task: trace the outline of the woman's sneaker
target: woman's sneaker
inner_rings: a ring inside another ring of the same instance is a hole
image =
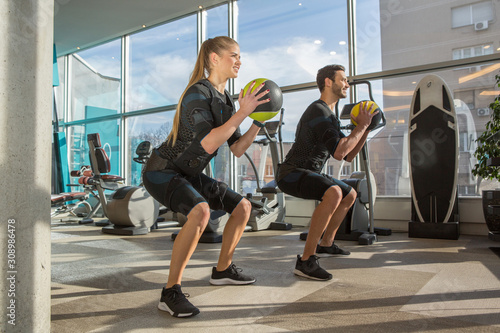
[[[306,261],[302,261],[300,255],[297,255],[297,260],[294,272],[294,274],[300,276],[315,280],[332,280],[332,275],[325,270],[319,266],[318,257],[312,254]]]
[[[242,269],[237,267],[232,263],[231,263],[227,269],[223,271],[217,271],[215,266],[213,267],[210,282],[210,284],[215,285],[242,285],[251,284],[256,281],[254,277],[248,276],[241,273]]]
[[[316,253],[325,253],[335,255],[335,254],[346,255],[350,255],[350,252],[346,250],[344,250],[340,248],[334,243],[329,247],[325,247],[321,246],[318,244],[316,249]]]
[[[193,316],[200,313],[199,309],[194,306],[187,300],[186,296],[189,297],[189,295],[182,293],[180,284],[177,284],[170,288],[163,288],[159,304],[158,305],[158,309],[168,312],[175,317],[188,317]]]

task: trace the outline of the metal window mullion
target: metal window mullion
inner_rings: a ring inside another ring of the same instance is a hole
[[[237,13],[238,9],[237,5],[237,1],[233,0],[232,0],[228,2],[228,36],[237,41],[238,40],[237,35]],[[234,79],[230,79],[229,82],[228,90],[233,96],[235,89]]]
[[[356,0],[347,0],[347,6],[348,44],[348,59],[349,77],[355,77],[357,73],[356,66]],[[359,170],[360,166],[359,155],[358,153],[355,158],[352,162],[352,170]],[[349,89],[350,101],[352,103],[357,100],[357,88],[353,89]]]
[[[70,77],[71,69],[72,68],[71,63],[70,55],[66,55],[68,56],[65,56],[65,74],[64,105],[64,122],[68,122],[74,119],[71,115],[71,106],[70,108],[71,94],[70,86],[72,82],[72,81]]]
[[[65,85],[63,93],[63,123],[70,119],[69,107],[70,95],[71,97],[70,90],[70,55],[64,55],[64,83]],[[66,163],[70,171],[70,161],[71,147],[67,146]],[[69,136],[69,127],[63,124],[63,131],[65,134],[67,145],[69,142],[68,140]]]
[[[237,22],[238,8],[236,0],[232,0],[228,2],[228,35],[232,38],[237,41]],[[233,189],[238,192],[240,190],[236,188],[238,182],[237,157],[229,150],[229,186]],[[234,79],[230,79],[228,89],[231,95],[234,95],[235,86]]]
[[[347,13],[348,35],[348,62],[349,74],[351,77],[355,77],[357,73],[356,60],[356,0],[347,0]],[[350,89],[350,94],[351,102],[355,101],[357,96],[356,89]]]
[[[72,59],[72,55],[66,55],[65,58],[65,97],[64,101],[65,109],[65,122],[73,120],[72,112],[71,107],[71,100],[72,96],[71,89],[72,79],[71,81]],[[70,127],[65,125],[64,130],[66,138],[67,148],[67,156],[66,156],[68,168],[71,170],[71,160],[70,156],[74,151],[73,143],[73,139],[70,135]]]
[[[230,37],[237,41],[238,39],[238,7],[237,2],[236,0],[232,0],[228,2],[228,29],[229,37]]]
[[[128,105],[128,97],[127,92],[129,65],[129,35],[122,36],[121,51],[121,80],[120,103],[120,116],[119,121],[121,126],[119,126],[120,130],[120,150],[122,153],[120,155],[120,175],[126,179],[125,181],[129,184],[130,180],[126,177],[131,167],[127,162],[129,159],[129,151],[127,148],[129,143],[128,137],[126,134],[126,112]]]
[[[197,51],[199,52],[201,48],[201,46],[204,40],[206,40],[206,30],[207,32],[206,25],[206,19],[207,13],[206,9],[200,9],[197,13]]]

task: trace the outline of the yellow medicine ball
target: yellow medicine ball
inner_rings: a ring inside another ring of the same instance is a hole
[[[375,113],[373,112],[379,111],[379,113],[375,115],[372,119],[370,124],[367,129],[367,130],[371,130],[372,129],[379,124],[382,118],[382,116],[381,112],[382,112],[379,107],[376,103],[370,100],[364,100],[366,101],[361,101],[354,105],[354,106],[351,111],[351,121],[356,127],[357,125],[356,121],[354,121],[352,117],[357,117],[359,113],[360,109],[360,108],[364,103],[368,103],[366,107],[370,112],[371,113]]]
[[[251,84],[255,81],[255,83],[251,91],[252,93],[260,84],[264,83],[264,85],[261,89],[257,94],[268,89],[269,89],[269,93],[263,96],[260,100],[262,100],[270,98],[270,101],[262,104],[257,107],[249,116],[251,118],[258,121],[263,122],[268,120],[274,117],[281,109],[283,102],[283,97],[282,92],[278,85],[274,82],[268,79],[264,78],[259,78],[249,82],[243,89],[243,97],[249,89]]]

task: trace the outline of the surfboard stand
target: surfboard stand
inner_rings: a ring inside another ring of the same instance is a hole
[[[443,239],[458,240],[460,233],[459,226],[459,222],[433,223],[429,222],[409,221],[409,238],[424,238]]]
[[[411,220],[409,221],[408,236],[411,238],[423,238],[442,239],[457,240],[460,235],[460,231],[458,207],[458,192],[456,195],[452,213],[450,218],[452,221],[445,222],[427,221],[421,222],[418,217],[412,198],[411,213]]]
[[[498,241],[496,242],[500,241],[500,233],[496,232],[493,232],[489,231],[488,236],[489,239],[493,241]]]

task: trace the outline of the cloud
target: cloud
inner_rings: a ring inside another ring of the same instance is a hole
[[[315,43],[317,39],[301,37],[291,38],[289,43],[285,43],[250,52],[242,50],[242,65],[239,77],[236,82],[236,89],[238,90],[244,86],[250,81],[259,77],[264,77],[275,81],[278,85],[283,86],[308,82],[315,81],[316,73],[318,69],[328,64],[337,63],[342,63],[347,61],[346,55],[339,53],[332,55],[323,43]]]
[[[168,105],[176,104],[188,82],[189,76],[194,66],[195,57],[183,57],[176,55],[166,54],[145,59],[143,62],[137,62],[132,68],[132,72],[131,83],[129,93],[130,98],[129,101],[131,109],[136,110]]]

